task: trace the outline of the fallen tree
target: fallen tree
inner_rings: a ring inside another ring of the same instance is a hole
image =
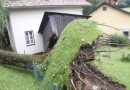
[[[35,64],[33,68],[36,79],[40,80],[41,79],[41,83],[38,85],[38,89],[41,90],[71,90],[69,89],[76,90],[97,90],[98,88],[102,90],[122,90],[126,87],[122,85],[107,78],[94,67],[89,63],[85,63],[95,59],[95,51],[92,46],[93,41],[95,41],[98,36],[102,34],[100,31],[92,21],[85,20],[81,19],[82,20],[76,20],[68,25],[65,29],[61,35],[61,36],[56,44],[52,50],[49,54],[44,60],[41,66],[42,66],[43,72],[43,78],[38,78],[42,75]],[[18,66],[26,68],[28,67],[28,65],[32,64],[32,61],[41,62],[43,59],[41,55],[41,57],[35,56],[37,57],[31,56],[20,55],[10,52],[4,51],[0,51],[0,62],[16,66]]]
[[[31,65],[33,61],[38,62],[36,63],[41,63],[43,61],[44,55],[26,55],[18,54],[13,52],[2,50],[0,50],[0,63],[1,63],[5,64],[19,67],[26,68],[30,65]]]
[[[86,43],[92,44],[96,39],[98,36],[102,34],[101,32],[94,23],[94,22],[82,19],[79,20],[76,20],[72,22],[68,25],[67,25],[65,29],[62,33],[59,39],[54,47],[50,53],[45,59],[45,63],[44,61],[43,66],[47,66],[45,67],[43,69],[45,68],[44,73],[43,79],[41,83],[40,88],[42,90],[56,90],[54,89],[61,90],[66,90],[71,88],[70,80],[70,76],[72,72],[70,68],[70,65],[73,61],[75,57],[79,50],[80,46],[81,46]]]
[[[43,79],[40,84],[39,86],[39,90],[97,90],[98,88],[102,90],[124,90],[125,86],[121,85],[118,83],[111,80],[105,79],[105,75],[104,77],[103,74],[99,73],[97,75],[97,69],[92,67],[91,64],[84,63],[95,59],[95,52],[91,45],[92,45],[93,41],[95,41],[98,37],[98,36],[102,34],[95,24],[91,21],[80,19],[82,20],[76,20],[67,25],[65,29],[61,35],[58,41],[50,53],[45,59],[42,66],[44,67],[43,70],[44,72]],[[83,45],[84,45],[87,44],[87,46],[80,47]],[[83,49],[86,47],[88,49]],[[89,46],[89,50],[88,48]]]

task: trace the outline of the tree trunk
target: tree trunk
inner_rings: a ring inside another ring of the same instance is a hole
[[[25,68],[29,65],[31,65],[33,61],[38,62],[36,63],[41,63],[43,60],[44,56],[42,55],[28,55],[16,54],[16,53],[3,50],[0,50],[0,63],[6,64],[14,66],[18,66],[19,67]]]

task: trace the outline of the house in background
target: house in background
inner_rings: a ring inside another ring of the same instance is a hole
[[[38,33],[38,32],[40,25],[45,12],[52,12],[65,13],[78,15],[82,15],[82,13],[84,6],[90,6],[91,4],[85,0],[21,0],[23,1],[19,1],[12,3],[13,2],[6,3],[6,6],[8,10],[8,19],[9,29],[8,31],[12,48],[16,53],[23,54],[33,54],[46,51],[45,50],[44,47],[44,45],[46,45],[43,41],[43,36],[44,38],[47,37],[42,35],[44,34]],[[53,18],[53,17],[50,16],[50,18]],[[39,32],[41,32],[41,28],[40,30]],[[44,18],[47,19],[47,18],[48,17]],[[51,20],[53,19],[49,19]],[[72,18],[71,20],[73,20]],[[44,24],[43,22],[42,24]]]
[[[88,15],[93,16],[88,20],[92,20],[96,22],[97,22],[98,27],[105,33],[108,34],[114,34],[116,33],[123,34],[129,37],[130,39],[130,13],[116,7],[112,6],[110,4],[103,2],[105,3],[103,3]]]

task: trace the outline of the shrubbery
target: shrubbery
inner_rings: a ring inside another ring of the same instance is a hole
[[[110,45],[117,46],[123,46],[128,44],[129,42],[129,41],[128,37],[127,37],[123,35],[113,34],[115,35],[111,35],[110,40],[110,41],[112,44]]]
[[[126,55],[123,55],[122,61],[125,62],[130,62],[130,54]]]

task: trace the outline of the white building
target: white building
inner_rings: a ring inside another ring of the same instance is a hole
[[[87,5],[92,5],[85,0],[27,0],[29,1],[24,0],[26,1],[12,3],[8,3],[6,7],[8,8],[8,17],[9,31],[8,29],[11,44],[12,48],[16,53],[23,54],[33,54],[41,52],[45,52],[44,51],[43,37],[42,34],[38,33],[39,27],[43,17],[45,11],[46,12],[53,12],[66,13],[73,14],[82,15],[83,7]]]

